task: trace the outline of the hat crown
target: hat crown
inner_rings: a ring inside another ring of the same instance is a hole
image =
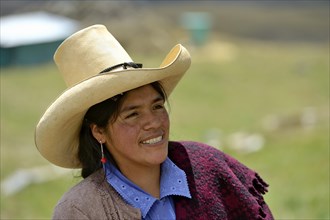
[[[54,60],[60,71],[67,86],[70,87],[82,81],[92,77],[98,74],[105,69],[112,66],[125,62],[132,62],[131,58],[125,50],[120,44],[103,25],[94,25],[79,31],[63,41],[56,51],[54,56]]]

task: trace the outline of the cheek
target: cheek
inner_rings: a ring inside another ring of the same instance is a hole
[[[168,129],[170,127],[170,123],[169,116],[167,113],[164,117],[163,122],[164,120],[164,124]]]
[[[138,126],[132,126],[124,124],[118,124],[109,129],[108,135],[110,142],[111,143],[117,145],[121,145],[136,139],[138,132],[139,129]]]
[[[165,112],[160,117],[162,122],[164,126],[169,127],[170,124],[168,112],[167,111]]]

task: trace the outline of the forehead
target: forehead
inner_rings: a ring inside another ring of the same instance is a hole
[[[132,103],[145,102],[152,101],[156,99],[162,98],[162,96],[150,85],[147,85],[140,87],[129,91],[129,92],[126,93],[126,96],[122,104],[123,107]]]

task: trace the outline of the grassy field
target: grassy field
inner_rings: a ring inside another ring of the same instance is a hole
[[[219,148],[235,157],[258,172],[270,185],[270,190],[265,199],[271,208],[276,219],[329,219],[329,213],[329,45],[319,44],[290,44],[254,41],[233,40],[214,41],[202,48],[189,48],[192,52],[193,65],[170,98],[171,136],[172,140],[193,140],[207,142],[209,133],[216,131]],[[53,64],[34,67],[1,69],[1,181],[18,169],[27,168],[49,164],[39,154],[34,145],[34,128],[39,118],[50,102],[56,98],[65,87]],[[49,219],[54,206],[63,193],[79,181],[74,170],[62,178],[39,184],[33,184],[14,195],[6,197],[1,193],[1,219]],[[256,133],[263,137],[265,142],[262,149],[256,152],[244,154],[230,148],[230,137],[237,132]],[[307,128],[299,120],[307,108],[315,120]],[[263,124],[270,115],[277,120],[278,126],[271,129]],[[156,57],[148,61],[147,66],[158,65],[163,57]],[[146,60],[141,57],[135,60]]]

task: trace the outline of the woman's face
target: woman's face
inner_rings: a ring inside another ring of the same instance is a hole
[[[132,165],[135,167],[140,166],[153,166],[161,164],[166,159],[168,151],[169,127],[169,119],[167,111],[164,106],[165,101],[159,93],[150,85],[147,85],[128,92],[119,110],[119,114],[117,118],[114,122],[110,122],[105,131],[105,142],[108,149],[114,158],[120,169]]]

